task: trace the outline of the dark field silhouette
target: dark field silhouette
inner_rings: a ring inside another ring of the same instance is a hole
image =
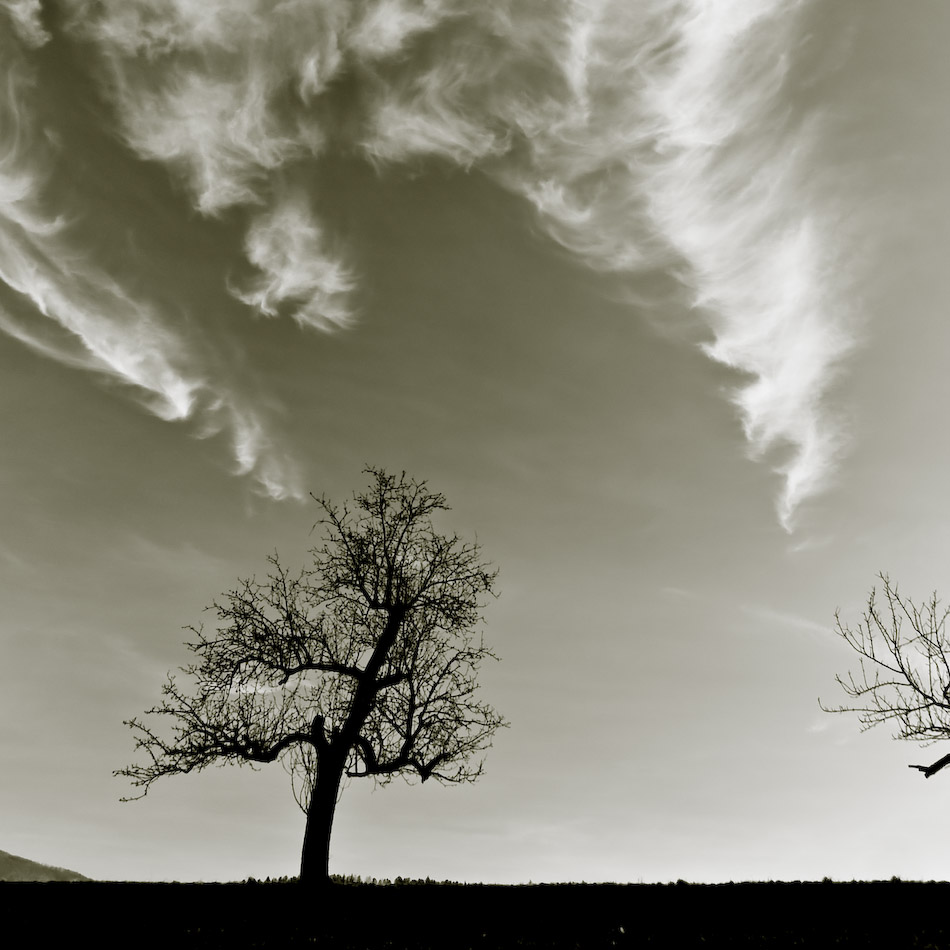
[[[336,883],[319,894],[294,882],[229,884],[11,883],[0,885],[3,906],[29,922],[33,946],[64,946],[89,935],[97,946],[275,948],[317,947],[338,950],[462,950],[466,948],[584,948],[833,947],[942,948],[950,946],[945,908],[950,900],[950,883],[891,882],[779,882],[712,885],[676,884],[461,885],[398,881],[390,884]]]

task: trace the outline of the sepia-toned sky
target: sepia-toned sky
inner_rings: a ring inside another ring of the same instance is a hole
[[[819,709],[842,700],[833,678],[853,664],[834,632],[834,610],[855,621],[880,570],[916,598],[950,590],[949,320],[950,251],[950,7],[941,0],[194,0],[0,0],[0,849],[106,880],[223,880],[296,874],[304,823],[283,770],[225,768],[158,782],[143,802],[119,803],[129,787],[111,773],[133,761],[132,736],[121,722],[154,704],[167,671],[188,662],[183,626],[214,620],[202,610],[240,578],[265,574],[269,552],[300,565],[318,538],[312,492],[341,500],[365,486],[367,463],[424,479],[453,506],[443,526],[477,540],[501,573],[482,627],[502,661],[483,670],[483,696],[508,718],[476,786],[349,785],[336,814],[331,872],[495,882],[947,878],[950,776],[926,781],[906,765],[940,757]]]

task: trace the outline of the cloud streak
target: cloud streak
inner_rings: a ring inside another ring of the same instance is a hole
[[[811,0],[738,0],[716,3],[687,0],[505,0],[475,4],[458,0],[164,0],[68,1],[62,28],[78,44],[113,112],[118,133],[140,158],[167,166],[206,217],[240,212],[246,222],[244,253],[254,275],[230,287],[235,299],[266,316],[288,315],[305,327],[327,330],[350,325],[357,274],[328,241],[305,169],[323,154],[356,151],[381,167],[434,159],[481,171],[532,204],[549,236],[595,269],[639,279],[659,273],[677,279],[682,307],[691,309],[706,326],[705,353],[747,378],[733,395],[753,457],[785,449],[778,517],[789,530],[800,503],[826,486],[846,439],[827,407],[829,389],[855,342],[855,317],[848,305],[848,269],[834,252],[831,236],[847,211],[831,177],[814,174],[827,116],[806,104],[808,85],[822,61],[809,28]],[[153,393],[153,408],[173,418],[188,416],[204,386],[221,406],[234,400],[181,368],[187,362],[167,321],[113,282],[69,309],[77,277],[59,274],[43,244],[58,239],[57,225],[17,198],[8,215],[26,215],[3,279],[85,342],[92,360]],[[7,72],[22,75],[30,51],[46,39],[36,3],[4,4],[20,38]],[[257,473],[274,446],[263,418],[242,426],[230,412],[240,468]],[[42,185],[15,155],[2,185],[10,195],[37,194]],[[149,358],[135,361],[125,342],[135,333],[149,335]],[[92,311],[134,315],[105,327],[88,323]]]

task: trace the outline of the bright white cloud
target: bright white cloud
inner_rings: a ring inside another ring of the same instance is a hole
[[[814,176],[816,145],[821,141],[821,115],[796,115],[793,70],[807,35],[802,15],[809,4],[759,2],[694,6],[693,16],[684,21],[676,64],[651,82],[647,97],[659,119],[657,146],[664,159],[650,175],[651,214],[671,244],[691,266],[689,281],[695,302],[708,316],[715,340],[704,348],[710,356],[754,378],[734,396],[755,456],[781,445],[791,446],[792,458],[781,467],[786,480],[778,504],[781,523],[789,529],[799,503],[825,486],[844,444],[842,430],[823,404],[828,388],[855,342],[855,317],[849,305],[851,271],[835,249],[842,210],[839,199]]]
[[[814,169],[824,116],[802,106],[812,0],[643,0],[487,0],[476,5],[462,0],[108,0],[69,0],[72,33],[89,44],[90,64],[114,110],[122,136],[141,157],[165,163],[187,187],[198,211],[210,215],[246,208],[245,252],[256,275],[233,286],[236,298],[267,315],[287,313],[304,326],[327,329],[348,324],[355,276],[327,240],[309,195],[288,187],[305,164],[328,149],[359,150],[376,164],[398,164],[431,157],[483,171],[533,204],[550,236],[595,268],[634,275],[663,272],[680,280],[683,307],[692,307],[708,325],[707,355],[749,377],[734,396],[754,456],[786,448],[779,518],[788,529],[801,502],[827,484],[845,440],[826,405],[829,387],[855,340],[855,319],[847,304],[849,271],[831,245],[843,198]],[[134,362],[119,338],[90,334],[102,359],[124,377],[151,385],[181,415],[195,395],[175,383],[174,342],[157,341],[168,367]],[[6,3],[26,46],[43,40],[36,2]],[[138,331],[162,335],[154,314],[136,316]],[[76,333],[79,314],[60,320]],[[124,293],[113,286],[112,311]]]
[[[658,268],[675,269],[691,304],[706,321],[714,339],[703,348],[713,358],[752,378],[734,394],[754,457],[776,447],[791,447],[778,506],[780,522],[789,530],[799,503],[825,486],[845,443],[842,429],[825,407],[825,397],[843,359],[854,346],[855,318],[848,305],[850,272],[834,249],[841,201],[813,180],[815,146],[820,140],[820,116],[796,113],[794,68],[806,39],[807,4],[754,0],[730,3],[579,4],[572,27],[577,40],[564,64],[572,95],[557,120],[530,141],[530,161],[500,170],[502,179],[532,200],[555,238],[598,268],[634,272]]]

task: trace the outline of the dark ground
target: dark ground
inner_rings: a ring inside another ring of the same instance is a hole
[[[291,883],[200,884],[62,883],[0,883],[0,905],[7,933],[16,932],[16,920],[23,923],[18,946],[62,948],[87,942],[97,948],[320,948],[336,950],[493,950],[497,948],[593,948],[824,947],[950,948],[950,883],[893,882],[624,885],[542,885],[338,884],[318,897]]]

